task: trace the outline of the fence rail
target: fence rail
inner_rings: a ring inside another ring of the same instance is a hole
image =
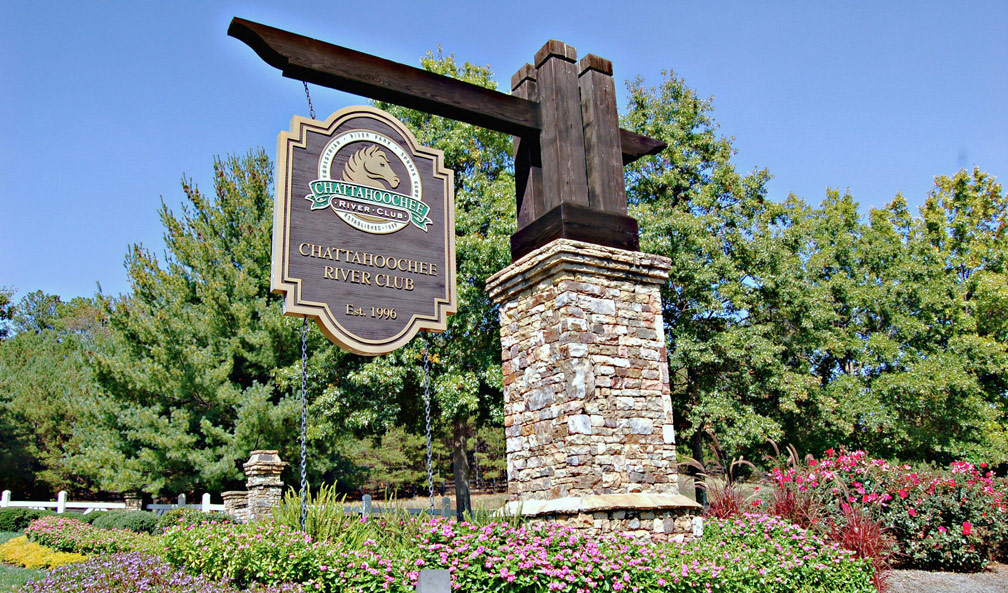
[[[0,496],[0,508],[17,507],[43,510],[48,509],[55,509],[57,513],[62,514],[70,510],[82,510],[84,515],[96,511],[121,510],[126,508],[126,502],[80,502],[67,500],[67,491],[59,491],[56,501],[23,501],[13,500],[11,491],[5,489]],[[199,504],[187,504],[185,494],[179,494],[177,504],[149,504],[144,507],[159,516],[174,508],[190,508],[199,509],[205,512],[219,511],[223,512],[225,508],[223,504],[210,504],[211,497],[209,493],[204,493]]]
[[[400,512],[406,512],[412,515],[418,515],[424,513],[434,516],[450,517],[455,515],[455,511],[451,510],[451,502],[449,497],[441,497],[441,508],[432,508],[426,507],[422,508],[402,507],[391,505],[375,506],[370,495],[365,494],[362,498],[360,505],[344,506],[344,512],[349,513],[359,513],[365,516],[377,515]]]
[[[211,495],[208,493],[204,493],[200,503],[195,503],[187,504],[185,494],[179,494],[177,500],[177,504],[149,504],[144,507],[148,510],[152,511],[155,515],[160,516],[173,509],[178,508],[186,508],[199,509],[204,512],[211,512],[215,511],[224,512],[225,508],[225,504],[211,504]]]

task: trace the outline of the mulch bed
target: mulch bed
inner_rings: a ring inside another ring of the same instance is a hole
[[[932,572],[917,570],[893,570],[889,579],[889,593],[1008,593],[1008,564],[991,563],[986,570],[980,573],[964,573]]]

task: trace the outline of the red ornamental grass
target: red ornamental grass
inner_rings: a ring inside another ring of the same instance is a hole
[[[862,509],[842,503],[841,508],[843,519],[840,523],[831,521],[830,539],[839,543],[846,549],[853,551],[857,558],[870,558],[874,571],[873,584],[879,592],[888,591],[888,581],[891,571],[891,560],[896,547],[895,542],[888,532],[879,521],[872,518]]]

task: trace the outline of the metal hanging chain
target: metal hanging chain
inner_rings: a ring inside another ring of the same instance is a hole
[[[435,507],[434,500],[434,488],[432,462],[432,442],[431,419],[430,393],[429,384],[430,383],[428,350],[426,345],[423,352],[423,367],[424,373],[423,377],[426,429],[426,454],[430,509],[433,511]]]
[[[303,81],[304,89],[306,96],[307,100],[311,119],[315,120],[315,113],[312,102],[309,90],[308,83],[305,81]]]
[[[306,532],[307,510],[307,478],[306,432],[307,422],[306,396],[307,362],[307,342],[308,324],[306,315],[303,319],[301,331],[301,422],[300,445],[301,449],[300,496],[300,523],[302,532]],[[315,120],[315,113],[307,81],[302,81],[309,109],[310,118]]]
[[[302,531],[306,531],[307,507],[306,499],[307,495],[307,489],[306,470],[307,466],[306,449],[306,426],[307,422],[306,403],[307,346],[307,336],[308,328],[307,317],[303,317],[301,332],[301,431],[300,435],[301,457],[300,490],[300,522]]]

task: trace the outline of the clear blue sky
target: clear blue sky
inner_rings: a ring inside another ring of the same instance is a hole
[[[227,23],[236,15],[413,65],[438,43],[459,59],[492,66],[502,87],[547,39],[555,38],[612,60],[619,81],[639,75],[657,85],[662,69],[673,69],[703,96],[712,96],[722,134],[734,137],[739,169],[769,168],[771,197],[782,201],[790,191],[817,204],[828,187],[849,188],[864,209],[883,204],[901,191],[914,206],[922,202],[937,175],[976,166],[1008,182],[1008,2],[779,3],[619,2],[317,2],[60,2],[0,0],[0,114],[0,284],[24,292],[39,289],[66,297],[94,294],[97,281],[108,294],[129,291],[122,259],[133,242],[164,251],[157,209],[161,199],[177,209],[183,172],[210,191],[211,157],[264,146],[272,157],[278,132],[307,108],[300,82],[283,78],[242,43],[226,36]],[[313,86],[313,99],[320,117],[363,99]]]

